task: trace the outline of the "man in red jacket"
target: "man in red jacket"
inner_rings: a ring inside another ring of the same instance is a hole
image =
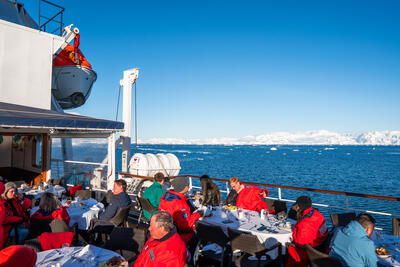
[[[190,208],[186,201],[185,196],[181,193],[173,191],[168,191],[162,196],[160,200],[159,211],[165,211],[169,213],[172,217],[175,225],[177,229],[183,240],[187,243],[192,237],[194,233],[195,221],[201,217],[201,214],[198,212],[191,213]]]
[[[269,193],[267,189],[261,189],[252,185],[247,185],[241,184],[238,177],[231,177],[229,180],[231,186],[233,190],[235,190],[238,194],[236,202],[236,206],[245,209],[255,211],[260,211],[263,209],[268,212],[268,205],[261,199],[266,197]],[[270,213],[274,213],[272,210]]]
[[[304,247],[307,243],[308,244],[313,247],[320,245],[326,238],[328,234],[328,229],[325,223],[325,219],[323,215],[316,209],[312,208],[312,202],[310,198],[306,196],[302,196],[297,199],[296,203],[297,205],[298,221],[293,229],[293,242],[296,247],[290,246],[288,248],[289,256],[285,267],[307,267],[309,259],[308,254]]]
[[[158,266],[169,267],[182,267],[184,266],[188,256],[187,250],[185,244],[181,238],[177,233],[171,215],[165,211],[161,211],[155,214],[151,217],[149,230],[151,237],[145,244],[141,253],[134,264],[134,267],[154,267]]]

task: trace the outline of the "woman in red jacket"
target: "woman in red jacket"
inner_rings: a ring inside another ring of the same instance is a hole
[[[18,238],[17,242],[20,243],[24,240],[29,233],[28,227],[27,223],[29,218],[26,212],[30,205],[30,200],[24,198],[20,195],[17,195],[16,185],[11,182],[5,183],[5,190],[2,196],[3,201],[4,199],[5,215],[3,225],[3,244],[7,239],[9,235],[12,236],[16,235],[15,230],[17,230],[17,234]]]
[[[29,225],[32,237],[36,237],[45,232],[50,232],[51,230],[50,225],[51,221],[58,219],[62,219],[68,226],[70,221],[70,217],[65,206],[60,206],[59,200],[52,194],[47,192],[42,195],[40,202],[39,208],[31,217]]]
[[[309,259],[307,252],[304,247],[308,244],[313,247],[320,245],[326,238],[328,234],[328,229],[326,225],[324,216],[316,209],[312,208],[312,202],[310,198],[306,196],[301,196],[296,200],[297,208],[297,222],[293,230],[293,242],[296,247],[290,246],[288,248],[289,256],[285,267],[307,267]]]
[[[4,248],[3,247],[3,223],[5,216],[5,212],[4,201],[2,197],[0,197],[0,249]],[[0,195],[4,193],[5,189],[4,183],[0,182]]]

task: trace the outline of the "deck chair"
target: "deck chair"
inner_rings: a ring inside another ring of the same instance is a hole
[[[352,213],[332,214],[330,215],[332,223],[332,225],[336,227],[339,226],[346,226],[348,223],[356,218],[356,214],[354,212]]]
[[[55,219],[57,220],[52,220],[50,223],[51,232],[54,233],[67,232],[71,231],[71,229],[66,223],[63,219]]]
[[[315,249],[308,244],[307,243],[306,248],[310,259],[311,267],[341,267],[343,266],[340,261],[336,258],[330,256]]]
[[[79,197],[82,200],[86,200],[90,198],[91,198],[92,194],[91,190],[78,190],[75,195],[75,198]]]
[[[276,244],[269,248],[264,247],[256,236],[251,234],[229,228],[228,227],[228,232],[231,244],[232,251],[239,250],[245,253],[239,260],[241,266],[247,266],[251,264],[251,261],[247,259],[250,256],[255,256],[257,259],[257,267],[261,266],[261,263],[267,264],[271,264],[274,262],[282,262],[282,246],[278,241]],[[278,257],[273,261],[267,253],[268,252],[278,248]],[[261,260],[262,256],[266,256],[266,260]],[[233,256],[232,252],[232,261],[234,261]]]
[[[396,218],[392,218],[392,223],[393,235],[398,236],[400,236],[400,219]]]
[[[138,197],[139,203],[143,212],[143,210],[147,210],[145,211],[149,212],[150,216],[154,213],[152,212],[159,210],[151,204],[149,200],[141,197]],[[141,212],[139,216],[138,222],[139,220],[140,222],[141,217],[145,217],[141,215],[144,213],[142,212]],[[147,223],[147,218],[146,221]]]
[[[121,256],[123,256],[123,251],[129,251],[133,252],[137,255],[140,253],[139,248],[139,242],[143,242],[144,245],[144,236],[138,243],[136,235],[137,232],[138,231],[132,228],[119,227],[115,227],[112,231],[110,235],[110,237],[105,243],[103,247],[103,248],[108,249],[114,251],[119,250]],[[128,260],[129,262],[132,260]]]
[[[197,266],[199,256],[199,252],[203,244],[212,243],[216,244],[222,247],[222,252],[220,256],[215,253],[201,253],[202,257],[208,258],[219,261],[221,267],[224,266],[224,259],[226,255],[226,252],[230,253],[230,247],[228,244],[230,240],[228,236],[224,232],[221,227],[208,224],[204,223],[200,221],[196,221],[196,228],[197,236],[199,240],[196,247],[194,257],[194,266]]]

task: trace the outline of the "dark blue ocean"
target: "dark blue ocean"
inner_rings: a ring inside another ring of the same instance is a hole
[[[342,191],[358,193],[400,197],[400,146],[294,146],[290,145],[270,146],[235,146],[213,145],[138,145],[138,153],[173,153],[178,157],[182,168],[180,174],[184,174],[200,176],[206,173],[211,177],[228,179],[232,176],[237,176],[244,181]],[[400,216],[400,203],[391,201],[379,200],[356,197],[349,197],[349,208],[386,212]],[[294,199],[303,194],[310,196],[315,203],[321,203],[344,207],[346,206],[345,196],[282,189],[282,197],[286,199]],[[100,163],[106,154],[107,145],[91,144],[84,144],[74,149],[74,160],[89,160]],[[374,215],[378,222],[377,226],[387,229],[391,229],[391,218],[386,216]],[[329,214],[346,212],[342,210],[330,209],[321,207],[320,209],[330,223]],[[277,189],[269,187],[270,196],[277,197]],[[121,166],[120,147],[117,151],[117,166]],[[60,158],[60,151],[53,148],[53,158]],[[225,189],[225,183],[217,183],[221,187]],[[136,151],[133,145],[132,154]]]

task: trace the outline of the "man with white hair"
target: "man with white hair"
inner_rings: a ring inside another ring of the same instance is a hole
[[[173,220],[170,214],[164,211],[155,214],[151,217],[149,231],[151,236],[144,246],[142,251],[135,262],[134,267],[138,267],[167,266],[184,266],[188,256],[186,245],[177,232],[176,228],[173,223]]]

